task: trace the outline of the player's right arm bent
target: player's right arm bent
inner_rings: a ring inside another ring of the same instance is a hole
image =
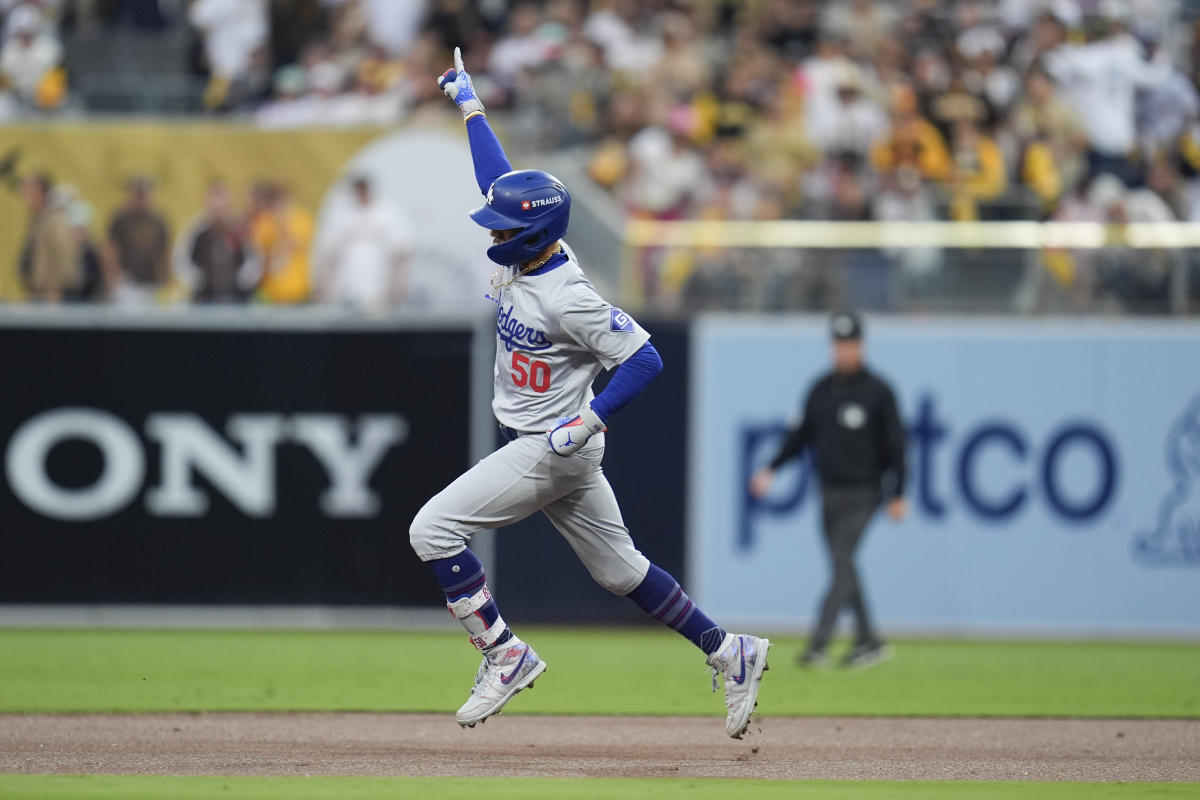
[[[578,451],[591,436],[606,430],[608,421],[647,387],[663,368],[661,357],[649,340],[650,336],[630,315],[604,301],[589,284],[583,284],[572,294],[572,302],[563,311],[560,322],[563,331],[581,346],[585,348],[606,368],[615,370],[606,388],[575,414],[562,419],[547,433],[551,448],[555,453],[565,456]]]
[[[641,393],[662,370],[663,363],[657,351],[648,340],[644,345],[618,367],[604,391],[587,404],[573,417],[563,417],[547,434],[552,451],[564,457],[580,450],[590,436],[607,430],[607,420]]]

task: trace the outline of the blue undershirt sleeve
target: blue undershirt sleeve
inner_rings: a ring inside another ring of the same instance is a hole
[[[493,182],[502,175],[512,171],[512,166],[507,158],[502,146],[484,115],[478,114],[465,121],[477,181],[481,193],[486,195]]]
[[[640,394],[663,369],[663,363],[659,354],[649,341],[618,366],[605,389],[590,402],[592,410],[605,422]]]

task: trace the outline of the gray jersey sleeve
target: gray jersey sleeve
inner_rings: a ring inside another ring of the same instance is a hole
[[[640,349],[650,338],[650,334],[645,330],[629,315],[608,303],[588,284],[584,283],[573,288],[572,296],[561,317],[560,323],[562,330],[578,343],[593,353],[605,368],[610,370],[627,359]]]

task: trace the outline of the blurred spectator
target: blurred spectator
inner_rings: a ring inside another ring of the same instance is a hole
[[[90,229],[93,217],[93,209],[80,195],[77,187],[61,184],[54,188],[54,200],[62,209],[77,247],[79,283],[65,295],[73,301],[96,302],[106,299],[108,290],[100,250],[93,238]]]
[[[998,29],[989,25],[977,25],[965,31],[958,38],[955,48],[967,67],[963,72],[963,83],[972,94],[985,100],[989,108],[989,119],[994,119],[1008,109],[1020,89],[1020,80],[1015,72],[1001,61],[1007,49],[1005,39]]]
[[[913,163],[905,163],[890,171],[883,177],[880,189],[873,198],[873,217],[882,222],[924,222],[937,220],[935,201],[931,188],[923,179],[919,170]],[[900,267],[907,294],[917,297],[939,287],[941,278],[941,251],[935,248],[910,247],[893,249],[887,252],[888,257]]]
[[[312,215],[292,201],[286,187],[278,184],[260,184],[255,187],[248,218],[249,240],[262,256],[263,277],[258,288],[262,299],[270,303],[290,304],[306,302],[311,294],[311,273],[309,259],[314,227]]]
[[[261,262],[244,238],[244,233],[236,216],[228,186],[222,181],[216,181],[208,186],[204,208],[188,227],[177,243],[173,257],[173,271],[183,285],[188,287],[193,301],[227,303],[245,301],[261,277]]]
[[[629,141],[630,170],[625,193],[626,202],[634,212],[664,219],[679,218],[705,193],[708,179],[704,161],[678,126],[682,124],[677,119],[675,130],[670,131],[658,126],[646,127]]]
[[[900,40],[908,45],[910,52],[937,52],[948,56],[954,41],[956,33],[953,19],[940,0],[913,0],[908,9],[906,15],[901,18],[895,32],[899,34]]]
[[[1140,252],[1121,248],[1108,248],[1101,253],[1099,280],[1099,290],[1108,294],[1113,302],[1130,311],[1165,310],[1168,296],[1170,263],[1163,252],[1145,251]],[[1089,193],[1089,200],[1103,215],[1107,222],[1122,224],[1128,222],[1164,222],[1174,220],[1174,215],[1160,197],[1148,189],[1129,189],[1106,174],[1094,181]]]
[[[1182,217],[1190,222],[1200,222],[1200,120],[1192,122],[1180,137],[1175,162],[1180,172],[1179,203]]]
[[[62,48],[56,36],[47,27],[38,6],[30,2],[15,6],[9,13],[5,27],[5,38],[0,53],[0,72],[21,103],[27,107],[53,108],[61,104],[65,91],[65,78],[59,67],[62,60]]]
[[[392,57],[405,55],[415,42],[426,14],[428,4],[426,0],[406,0],[402,3],[397,3],[393,0],[361,0],[366,23],[366,31],[371,43],[381,48],[386,55]]]
[[[41,173],[23,179],[21,186],[22,196],[30,213],[28,228],[18,270],[26,293],[32,299],[45,302],[58,302],[79,283],[79,247],[63,209],[52,197],[53,181],[47,174]]]
[[[376,198],[369,179],[359,175],[351,183],[353,197],[347,208],[333,214],[325,229],[319,232],[316,252],[319,280],[318,295],[321,300],[350,307],[362,312],[383,313],[403,300],[407,293],[406,278],[407,262],[412,249],[413,233],[403,211]]]
[[[865,95],[860,67],[850,62],[842,61],[833,68],[833,80],[836,98],[824,108],[821,114],[808,116],[808,134],[811,140],[828,155],[850,154],[862,158],[867,156],[873,144],[887,133],[888,121],[883,109],[873,98]]]
[[[821,18],[821,29],[827,36],[847,42],[850,50],[856,56],[866,56],[877,51],[884,41],[891,37],[900,16],[892,3],[869,0],[849,0],[849,2],[832,2],[827,4]]]
[[[808,57],[815,48],[819,38],[818,23],[819,17],[817,5],[813,0],[769,0],[762,16],[761,27],[763,39],[776,50],[779,55],[797,63]]]
[[[1066,190],[1082,181],[1085,168],[1083,153],[1087,145],[1087,137],[1077,114],[1059,97],[1049,76],[1043,70],[1035,68],[1026,77],[1024,99],[1013,111],[1013,128],[1018,144],[1019,179],[1040,199],[1043,211],[1051,211]]]
[[[606,66],[615,72],[633,74],[646,72],[662,58],[662,43],[651,25],[652,11],[639,6],[637,0],[600,0],[591,5],[592,11],[585,20],[583,30],[586,36],[603,48]]]
[[[153,183],[147,177],[135,177],[128,182],[126,202],[113,216],[108,228],[108,275],[125,299],[135,300],[150,292],[166,288],[170,280],[169,260],[170,236],[165,217],[152,206]]]
[[[1088,167],[1090,177],[1103,173],[1115,174],[1129,186],[1141,182],[1141,170],[1132,159],[1136,153],[1135,103],[1137,91],[1155,88],[1167,75],[1164,65],[1147,63],[1143,58],[1140,44],[1126,33],[1115,20],[1097,20],[1098,37],[1084,45],[1064,45],[1045,55],[1045,63],[1049,72],[1059,84],[1082,119],[1089,140]]]
[[[256,123],[262,128],[294,128],[316,123],[316,105],[311,97],[307,95],[307,80],[304,68],[294,64],[278,69],[274,78],[274,99],[260,107],[256,113]]]
[[[323,123],[336,126],[393,125],[400,121],[403,114],[406,99],[400,86],[393,80],[388,63],[377,57],[364,58],[357,66],[352,84],[353,90],[343,94],[334,102],[330,103]]]
[[[542,19],[538,6],[531,2],[521,2],[514,6],[508,18],[506,34],[498,40],[492,49],[488,64],[488,75],[508,91],[513,88],[520,73],[525,70],[537,67],[551,56],[553,43],[545,38],[539,29]]]
[[[966,88],[966,83],[961,74],[951,76],[943,90],[929,96],[927,102],[929,119],[946,139],[952,138],[956,123],[963,119],[969,119],[979,124],[989,118],[990,112],[987,104],[982,97]]]
[[[307,82],[312,93],[313,117],[310,124],[326,124],[327,119],[336,113],[346,82],[346,76],[340,64],[331,57],[326,57],[314,61],[307,69]]]
[[[267,0],[192,0],[189,12],[190,21],[204,36],[205,50],[211,75],[205,98],[206,105],[210,108],[222,107],[239,94],[249,94],[247,83],[252,83],[252,68],[264,66],[265,47],[268,36]]]
[[[1179,69],[1164,65],[1161,72],[1161,80],[1139,93],[1136,106],[1136,122],[1143,156],[1150,162],[1172,149],[1192,121],[1200,117],[1200,97],[1193,82]]]
[[[873,146],[870,156],[872,165],[880,172],[886,174],[900,167],[911,167],[925,180],[944,181],[950,174],[950,160],[943,137],[934,126],[918,112],[915,96],[910,87],[904,86],[893,90],[891,123],[888,135]]]
[[[972,221],[981,218],[981,207],[999,198],[1006,188],[1007,180],[1003,154],[994,140],[982,133],[974,120],[967,118],[958,121],[955,126],[952,147],[952,165],[950,174],[951,202],[951,218],[960,221]]]
[[[288,65],[278,70],[275,77],[275,98],[260,108],[256,115],[257,124],[267,128],[291,128],[315,125],[337,127],[396,124],[403,115],[406,99],[403,85],[396,79],[395,68],[378,53],[363,56],[360,60],[347,62],[354,65],[353,80],[349,80],[345,69],[333,50],[325,47],[309,48],[304,60],[308,66]]]
[[[803,178],[809,169],[818,163],[821,152],[808,137],[805,130],[802,100],[798,92],[790,90],[782,92],[771,100],[763,115],[753,121],[745,136],[745,148],[754,155],[753,162],[760,180],[779,194],[782,200],[781,209],[784,216],[794,216],[802,201]],[[824,197],[828,192],[817,191]]]
[[[1046,267],[1068,295],[1071,307],[1137,311],[1166,311],[1172,258],[1178,253],[1110,247],[1101,250],[1052,251],[1045,256]],[[1103,172],[1090,182],[1084,190],[1074,192],[1065,199],[1054,218],[1061,221],[1121,224],[1128,222],[1165,222],[1175,220],[1175,215],[1159,194],[1149,188],[1129,190],[1117,176]],[[1157,178],[1156,183],[1170,177]]]
[[[804,92],[806,127],[811,128],[817,126],[820,122],[838,102],[837,87],[839,76],[844,75],[853,62],[844,56],[840,41],[823,37],[818,42],[813,54],[800,65],[799,80]]]
[[[686,14],[679,12],[670,12],[662,15],[660,19],[663,49],[660,59],[652,69],[652,73],[661,76],[658,82],[661,87],[669,91],[676,98],[690,98],[703,91],[710,85],[713,72],[708,58],[691,18]]]
[[[1012,47],[1009,61],[1015,70],[1022,74],[1026,73],[1042,60],[1044,55],[1056,49],[1066,41],[1068,28],[1078,24],[1079,12],[1072,0],[1054,0],[1050,5],[1051,9],[1042,11],[1027,30],[1017,40]],[[1026,0],[1015,0],[1018,4]]]

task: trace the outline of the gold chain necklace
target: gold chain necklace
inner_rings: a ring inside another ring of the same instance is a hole
[[[517,271],[508,280],[501,283],[497,282],[505,268],[503,267],[497,269],[491,277],[490,283],[494,290],[498,290],[507,287],[520,277],[535,271],[545,265],[552,258],[560,252],[561,248],[557,247],[554,250],[538,260],[530,262],[522,267]]]

